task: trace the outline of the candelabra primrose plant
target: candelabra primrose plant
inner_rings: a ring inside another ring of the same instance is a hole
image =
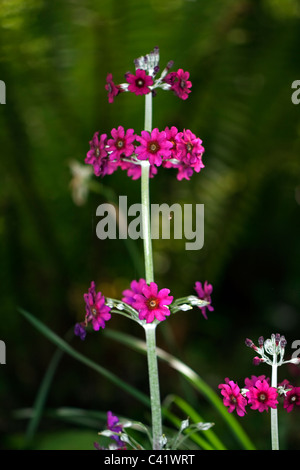
[[[187,100],[193,83],[189,80],[189,73],[180,69],[176,72],[169,72],[174,62],[169,62],[157,79],[159,68],[159,49],[155,48],[152,52],[135,60],[135,74],[125,73],[126,83],[114,85],[112,74],[108,74],[106,87],[109,103],[113,102],[115,97],[124,92],[130,92],[136,95],[145,95],[145,111],[144,130],[138,136],[133,129],[125,130],[123,126],[111,130],[111,138],[105,133],[96,132],[90,142],[90,149],[87,153],[85,163],[92,165],[95,176],[100,177],[112,174],[119,168],[126,171],[132,179],[141,179],[142,228],[144,252],[145,277],[131,282],[130,287],[123,292],[123,298],[119,300],[105,297],[101,292],[97,292],[94,280],[84,297],[86,313],[83,321],[75,325],[74,331],[83,341],[86,336],[86,330],[89,325],[96,331],[104,327],[113,313],[121,314],[144,327],[147,349],[152,425],[152,446],[154,450],[165,448],[169,446],[163,433],[159,380],[156,349],[156,327],[169,316],[176,312],[198,307],[206,319],[206,309],[212,311],[211,299],[212,285],[205,281],[203,285],[197,281],[194,287],[196,295],[191,295],[175,300],[168,287],[160,289],[154,280],[154,274],[151,237],[149,178],[153,178],[160,167],[177,169],[177,180],[189,179],[195,171],[199,173],[204,166],[202,159],[204,151],[202,140],[189,130],[178,131],[174,125],[161,131],[157,128],[152,129],[152,99],[158,88],[173,91],[180,99]],[[123,428],[118,422],[118,418],[109,412],[108,419],[108,429],[105,433],[112,433],[115,438],[114,445],[124,449],[124,445],[114,433],[120,433]],[[202,423],[197,429],[208,429],[211,425]]]
[[[197,308],[206,320],[208,312],[213,312],[211,296],[214,287],[207,282],[195,282],[193,294],[175,299],[169,288],[160,288],[155,281],[152,250],[149,182],[157,173],[159,168],[174,169],[178,180],[190,180],[194,172],[199,173],[204,167],[202,159],[204,151],[201,139],[188,129],[178,130],[174,125],[161,130],[152,127],[152,101],[158,89],[171,91],[182,100],[188,99],[192,85],[189,74],[182,69],[172,72],[173,62],[169,62],[159,76],[159,49],[155,47],[152,52],[135,60],[135,73],[125,73],[125,83],[115,85],[112,74],[108,73],[105,87],[108,93],[108,103],[113,103],[116,97],[125,92],[145,96],[144,128],[139,136],[132,128],[126,129],[121,125],[111,130],[110,134],[94,132],[83,168],[79,163],[72,164],[73,179],[72,186],[75,202],[82,204],[89,188],[95,189],[90,180],[92,174],[102,178],[113,173],[120,168],[133,180],[141,179],[141,214],[144,257],[144,277],[133,280],[123,292],[121,299],[113,299],[98,290],[93,280],[84,295],[85,313],[82,321],[75,324],[74,334],[84,341],[89,330],[98,331],[105,328],[112,315],[119,314],[138,324],[144,329],[145,343],[140,343],[133,337],[110,332],[111,337],[140,351],[145,351],[147,355],[150,399],[102,367],[79,353],[29,313],[21,310],[22,314],[59,347],[58,353],[66,352],[134,395],[151,408],[151,428],[139,421],[121,420],[111,411],[107,411],[107,428],[98,434],[109,438],[108,450],[142,449],[150,446],[154,450],[179,449],[191,435],[203,449],[225,449],[224,445],[211,430],[213,423],[203,421],[199,415],[187,402],[176,396],[172,399],[188,416],[192,415],[192,424],[189,419],[181,421],[169,413],[170,420],[179,427],[169,435],[163,430],[162,419],[163,412],[168,416],[168,409],[161,406],[158,357],[165,360],[191,383],[215,406],[245,449],[255,448],[231,413],[235,410],[239,417],[246,415],[246,405],[260,412],[271,410],[271,435],[272,449],[279,449],[277,411],[278,397],[283,396],[287,413],[300,404],[300,387],[292,386],[287,380],[277,383],[277,367],[290,362],[299,365],[299,357],[284,362],[286,339],[278,334],[267,340],[259,338],[257,347],[250,339],[245,343],[260,355],[254,358],[254,364],[266,363],[272,367],[271,381],[264,375],[245,378],[245,387],[240,389],[237,383],[227,378],[219,386],[223,400],[188,366],[172,356],[156,347],[156,327],[174,313]],[[42,412],[47,392],[60,356],[55,354],[42,383],[36,401],[33,416],[28,428],[28,440],[32,439]],[[128,432],[128,428],[141,431],[148,436],[150,444],[145,447]],[[200,436],[194,436],[199,431],[206,431],[207,441]],[[103,449],[102,444],[95,443],[96,449]]]

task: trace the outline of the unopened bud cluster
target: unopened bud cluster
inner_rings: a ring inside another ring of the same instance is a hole
[[[157,76],[160,70],[159,63],[159,48],[155,47],[153,51],[146,55],[138,58],[134,60],[135,69],[135,74],[129,72],[125,73],[125,83],[115,84],[111,72],[107,76],[105,87],[108,93],[108,99],[111,104],[117,95],[123,92],[131,92],[137,95],[145,95],[151,93],[155,95],[157,87],[166,90],[171,90],[181,99],[186,100],[191,90],[192,84],[189,78],[190,74],[182,69],[179,69],[175,72],[168,72],[173,65],[173,60],[169,61],[158,79]]]
[[[272,334],[270,339],[265,340],[262,336],[258,338],[258,346],[256,346],[252,340],[247,338],[245,341],[246,346],[251,348],[260,355],[260,357],[256,356],[253,360],[254,365],[258,365],[261,363],[266,363],[271,366],[274,365],[275,359],[277,366],[282,366],[280,365],[289,363],[300,364],[300,358],[296,358],[286,361],[284,359],[285,350],[287,343],[286,338],[278,333],[276,334]]]

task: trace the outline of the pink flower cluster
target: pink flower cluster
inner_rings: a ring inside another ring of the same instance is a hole
[[[189,130],[178,131],[175,126],[167,127],[162,131],[155,127],[152,132],[142,131],[140,135],[135,134],[134,129],[125,130],[122,126],[111,130],[111,138],[104,134],[95,133],[90,143],[90,149],[87,153],[84,163],[92,165],[96,176],[101,176],[110,175],[119,168],[126,171],[128,176],[135,180],[141,177],[141,162],[147,160],[150,164],[150,177],[153,177],[157,172],[157,167],[162,166],[166,168],[173,168],[177,170],[177,180],[185,179],[189,180],[194,172],[199,173],[204,166],[202,160],[202,156],[205,150],[202,144],[202,140]]]
[[[163,79],[166,83],[170,84],[171,88],[172,91],[180,98],[184,100],[188,99],[188,94],[192,91],[189,89],[193,86],[192,85],[191,81],[189,81],[189,72],[184,72],[184,69],[180,69],[176,72],[171,72]]]
[[[205,280],[204,284],[202,288],[202,283],[197,281],[194,288],[196,291],[199,298],[200,299],[209,302],[209,305],[200,308],[205,319],[207,319],[206,308],[210,311],[214,311],[214,307],[211,304],[211,295],[213,290],[213,286],[206,281]]]
[[[170,290],[166,288],[159,290],[157,284],[152,281],[149,286],[143,278],[138,281],[132,281],[129,289],[123,292],[123,301],[134,308],[138,313],[139,320],[146,320],[146,323],[151,323],[156,319],[161,322],[171,313],[168,307],[173,301],[173,296],[169,296]],[[84,297],[86,313],[84,321],[76,324],[74,328],[74,334],[84,340],[86,336],[86,328],[90,323],[93,330],[97,332],[100,328],[105,329],[105,322],[111,319],[111,307],[106,304],[106,300],[101,292],[96,292],[94,280]]]
[[[153,92],[153,95],[156,88],[161,88],[164,90],[170,90],[181,99],[186,100],[191,90],[192,85],[189,72],[179,69],[175,72],[168,72],[173,65],[173,61],[169,61],[165,68],[163,70],[160,77],[156,78],[160,68],[159,65],[159,49],[157,46],[152,52],[135,60],[135,73],[126,72],[125,77],[126,83],[115,84],[111,72],[107,75],[105,88],[108,93],[108,99],[109,103],[113,102],[115,97],[124,92],[130,92],[136,95],[145,95]]]
[[[136,310],[136,316],[141,320],[145,320],[147,324],[156,321],[164,321],[171,313],[171,306],[173,299],[168,288],[163,288],[159,290],[158,285],[154,282],[147,284],[145,279],[141,279],[132,281],[129,289],[124,289],[123,294],[122,302]],[[96,292],[95,282],[93,281],[84,296],[86,314],[83,322],[77,323],[74,328],[74,334],[84,340],[86,336],[86,329],[90,323],[93,330],[97,332],[100,328],[104,329],[107,321],[111,319],[111,312],[113,304],[100,292]],[[211,302],[212,285],[205,282],[202,288],[201,282],[196,282],[195,288],[200,299]],[[207,318],[205,311],[205,307],[200,307],[205,318]],[[208,305],[209,310],[213,310],[212,306]]]
[[[84,294],[84,297],[86,313],[84,321],[75,325],[74,330],[74,334],[80,337],[81,340],[84,340],[86,335],[86,328],[90,323],[94,331],[98,331],[100,328],[105,329],[105,322],[111,319],[110,307],[106,305],[106,300],[101,292],[96,292],[95,283],[93,280],[87,294]]]
[[[245,386],[242,390],[234,381],[227,378],[225,379],[225,383],[219,385],[223,399],[224,405],[228,407],[229,414],[235,410],[239,416],[243,417],[246,413],[246,406],[249,405],[252,410],[257,410],[260,412],[267,411],[271,408],[275,409],[279,403],[277,398],[282,394],[284,397],[283,406],[286,411],[289,412],[296,406],[300,406],[300,387],[294,387],[286,380],[279,384],[277,388],[270,386],[270,380],[263,375],[257,377],[253,375],[249,378],[245,378]]]

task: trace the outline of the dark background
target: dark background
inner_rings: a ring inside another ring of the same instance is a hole
[[[0,79],[6,83],[6,104],[0,108],[1,175],[0,198],[1,280],[1,316],[0,339],[6,342],[7,364],[0,369],[1,448],[22,448],[28,420],[17,418],[16,410],[31,408],[55,347],[19,314],[19,306],[32,313],[62,337],[84,314],[83,294],[94,279],[104,295],[117,297],[140,274],[124,242],[115,240],[100,241],[95,234],[97,205],[110,200],[106,191],[128,196],[130,203],[140,202],[140,186],[120,171],[97,182],[102,193],[90,193],[84,206],[77,206],[72,198],[70,160],[83,163],[93,132],[108,133],[115,126],[133,127],[138,132],[143,129],[144,98],[127,93],[109,105],[104,87],[107,73],[112,72],[116,83],[124,82],[124,72],[134,71],[133,60],[159,46],[161,69],[171,58],[175,62],[173,70],[181,68],[190,72],[193,87],[187,102],[159,89],[154,102],[153,126],[162,129],[167,125],[190,129],[203,140],[205,169],[188,181],[177,181],[175,172],[161,169],[151,183],[151,202],[205,204],[205,245],[200,251],[185,251],[184,241],[154,241],[155,277],[160,287],[169,287],[176,298],[192,293],[195,281],[209,281],[214,287],[212,302],[215,309],[206,321],[198,311],[177,314],[158,329],[158,345],[174,353],[196,371],[214,390],[227,376],[242,384],[245,376],[271,373],[266,365],[258,369],[252,365],[253,352],[244,345],[245,338],[269,337],[278,332],[287,337],[287,357],[293,352],[292,341],[299,339],[300,286],[300,206],[299,152],[300,146],[300,107],[291,103],[292,81],[299,79],[300,9],[298,1],[253,1],[155,0],[142,2],[135,0],[69,1],[15,0],[0,4]],[[47,409],[74,407],[105,412],[109,410],[141,421],[150,418],[140,404],[100,376],[69,357],[64,356],[57,369],[46,403]],[[147,372],[145,358],[108,339],[100,332],[81,343],[79,339],[71,341],[74,347],[147,393]],[[92,448],[98,432],[44,416],[35,438],[33,448]],[[259,449],[270,449],[269,414],[251,412],[239,421]],[[287,414],[281,407],[279,417],[282,449],[298,449],[300,444],[299,409]],[[185,396],[175,373],[162,365],[161,386],[163,398],[173,392]],[[143,339],[143,331],[121,317],[112,320],[108,327],[134,334]],[[214,411],[201,396],[193,396],[193,404],[208,421],[214,420]],[[300,386],[299,367],[279,369],[279,381],[288,378],[296,385]],[[219,433],[226,443],[228,432],[221,424]],[[142,257],[142,245],[137,241],[138,254]]]

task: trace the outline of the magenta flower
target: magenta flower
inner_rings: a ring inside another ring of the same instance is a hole
[[[87,153],[86,157],[85,162],[86,163],[94,165],[94,162],[98,160],[107,156],[106,144],[107,140],[107,134],[102,134],[99,140],[99,132],[95,132],[92,139],[89,143],[90,145],[90,149]]]
[[[128,91],[135,93],[137,95],[142,95],[150,93],[151,91],[149,87],[154,84],[153,83],[153,78],[150,76],[146,74],[145,70],[139,69],[136,70],[136,75],[128,73],[125,76],[126,80],[129,84]]]
[[[110,72],[107,76],[106,80],[107,84],[106,83],[105,88],[108,92],[108,99],[109,103],[113,103],[114,99],[114,97],[118,95],[122,90],[123,89],[119,86],[114,84],[113,80],[112,79],[112,75]]]
[[[277,396],[277,389],[269,386],[268,382],[265,380],[257,380],[254,387],[251,387],[246,394],[248,401],[251,406],[251,409],[260,411],[258,412],[268,411],[269,407],[275,409],[278,403]]]
[[[209,305],[203,307],[199,307],[205,319],[207,319],[206,308],[210,311],[214,311],[214,309],[211,304],[211,299],[211,294],[213,290],[213,286],[205,281],[203,288],[201,282],[196,282],[195,285],[194,289],[195,289],[199,298],[199,299],[204,300],[210,303]]]
[[[247,405],[247,401],[245,397],[241,393],[240,389],[237,384],[233,380],[225,379],[226,384],[221,384],[217,387],[221,389],[221,394],[224,396],[223,401],[224,405],[228,407],[228,413],[232,413],[235,409],[239,417],[240,416],[244,416],[246,412],[245,407]]]
[[[121,433],[123,428],[122,426],[119,422],[119,418],[110,411],[108,411],[107,414],[107,429],[113,432],[120,433]],[[116,435],[112,435],[111,438],[115,440],[120,447],[122,448],[124,447],[124,443],[120,438],[120,437]]]
[[[108,411],[107,414],[107,427],[110,431],[117,432],[122,432],[122,426],[119,424],[118,426],[119,421],[119,418],[110,411]]]
[[[266,359],[257,356],[256,355],[253,359],[253,365],[257,366],[266,361],[264,360]]]
[[[143,160],[149,160],[150,164],[160,166],[163,159],[166,159],[170,157],[172,144],[171,142],[167,140],[165,131],[160,131],[156,127],[151,133],[151,134],[147,131],[142,131],[141,136],[137,136],[136,139],[141,145],[136,148],[136,152],[138,159]]]
[[[166,319],[166,316],[170,316],[170,309],[166,306],[171,304],[173,300],[173,296],[169,296],[170,290],[166,288],[164,288],[158,291],[158,287],[155,282],[151,282],[150,285],[145,284],[142,289],[142,293],[134,295],[134,301],[133,306],[139,313],[139,320],[146,320],[146,323],[152,323],[155,317],[158,321],[162,321]]]
[[[123,296],[122,301],[132,306],[135,300],[135,295],[138,294],[142,294],[142,290],[146,283],[145,279],[140,278],[139,281],[133,280],[130,285],[130,289],[127,289],[122,292]]]
[[[84,294],[84,298],[86,306],[85,324],[91,323],[94,330],[97,331],[101,328],[105,329],[105,322],[111,318],[110,310],[112,309],[105,304],[105,298],[100,292],[96,292],[95,288],[95,284],[96,283],[92,282],[87,294]]]
[[[185,130],[177,134],[177,146],[179,154],[180,159],[184,164],[192,166],[194,170],[198,173],[204,166],[202,160],[202,156],[205,150],[202,144],[202,140],[196,136],[189,130]]]
[[[177,139],[178,132],[177,128],[174,126],[170,127],[172,128],[167,127],[165,128],[166,138],[168,141],[172,143],[172,147],[170,148],[171,154],[170,153],[170,158],[177,159],[178,157],[178,153],[177,142],[176,137]]]
[[[180,182],[183,179],[190,180],[191,176],[192,176],[194,171],[192,167],[181,163],[182,164],[179,164],[177,168],[178,168],[177,178]]]
[[[107,134],[102,134],[99,140],[99,132],[95,132],[95,133],[92,139],[89,143],[90,145],[90,149],[87,153],[85,160],[85,163],[92,165],[96,176],[104,176],[108,174],[112,174],[117,169],[117,165],[115,162],[111,162],[108,157],[107,146]]]
[[[184,100],[188,99],[188,95],[191,91],[190,88],[192,87],[192,83],[188,80],[190,75],[189,72],[184,72],[183,69],[180,69],[176,72],[170,72],[164,79],[165,82],[171,85],[171,88],[176,95],[180,98]]]
[[[114,433],[121,433],[123,429],[123,425],[119,422],[119,418],[116,416],[110,411],[108,411],[107,414],[107,429],[113,432]],[[117,434],[113,435],[109,437],[114,440],[116,443],[116,445],[110,446],[107,448],[101,446],[96,442],[94,442],[94,446],[96,450],[127,450],[127,448],[125,444]]]
[[[287,391],[293,388],[293,385],[288,381],[290,380],[284,379],[282,382],[278,383],[278,388],[280,387],[282,390]]]
[[[268,384],[270,384],[270,380],[268,377],[267,379],[265,375],[256,376],[252,375],[251,378],[245,378],[245,388],[249,389],[252,387],[254,387],[257,381],[258,380],[263,381],[261,380],[266,380]]]
[[[182,132],[178,132],[177,128],[173,126],[173,127],[165,129],[167,139],[172,143],[170,160],[164,160],[162,163],[164,167],[178,169],[177,178],[180,182],[183,178],[189,181],[194,171],[198,173],[204,166],[202,160],[202,156],[204,152],[204,148],[202,145],[202,140],[198,138],[189,130],[185,130]]]
[[[294,406],[300,406],[300,387],[292,387],[292,389],[286,393],[283,406],[286,410],[287,412],[291,412],[293,410]]]
[[[109,139],[107,142],[108,151],[111,152],[109,156],[110,160],[115,160],[119,161],[121,156],[130,157],[134,152],[135,147],[133,143],[135,139],[134,129],[129,129],[125,132],[124,128],[121,126],[119,126],[118,129],[112,129],[111,131],[112,139]]]

